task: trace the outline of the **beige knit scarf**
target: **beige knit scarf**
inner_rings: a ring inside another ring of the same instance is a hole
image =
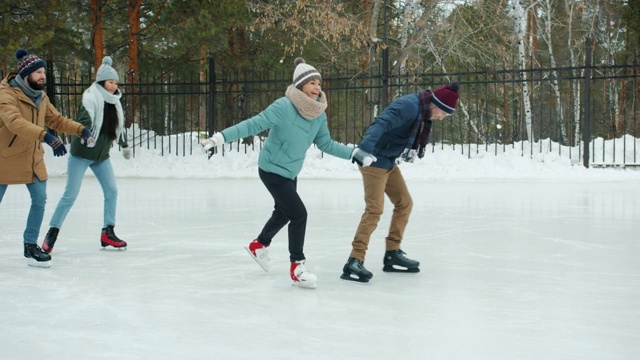
[[[317,101],[311,98],[291,84],[287,89],[285,95],[294,105],[297,109],[301,116],[308,120],[312,120],[318,117],[326,110],[327,106],[326,95],[322,91]]]

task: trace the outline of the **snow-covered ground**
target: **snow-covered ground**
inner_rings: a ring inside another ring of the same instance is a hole
[[[485,145],[470,144],[453,146],[440,144],[428,145],[425,157],[412,164],[402,164],[402,170],[406,179],[425,180],[460,180],[467,181],[490,180],[558,180],[577,181],[640,180],[640,172],[631,167],[626,169],[603,169],[592,166],[588,169],[582,166],[582,148],[562,146],[548,140],[534,143],[520,142],[510,145],[493,144]],[[126,162],[114,148],[112,160],[118,177],[173,178],[246,178],[253,179],[257,177],[256,168],[260,144],[256,137],[255,148],[235,142],[225,145],[225,150],[207,160],[197,147],[197,134],[159,137],[136,135],[138,130],[134,129],[129,134],[130,138],[135,135],[134,159]],[[627,136],[614,140],[595,139],[589,149],[591,164],[640,164],[640,140]],[[360,179],[360,174],[355,165],[350,162],[327,155],[312,147],[309,152],[299,179]],[[47,165],[52,176],[63,176],[66,172],[66,157],[56,158],[47,152]]]
[[[267,274],[242,249],[259,231],[272,210],[272,200],[257,177],[256,152],[233,151],[207,159],[203,154],[161,157],[158,150],[136,149],[136,157],[126,162],[114,148],[112,153],[119,189],[117,234],[130,243],[127,252],[99,251],[99,235],[102,222],[102,195],[96,179],[88,173],[77,201],[61,231],[50,269],[29,268],[22,256],[22,235],[29,205],[28,193],[23,185],[10,186],[0,207],[0,359],[213,359],[636,359],[640,357],[640,246],[637,241],[640,224],[640,170],[584,168],[556,150],[523,157],[519,148],[497,155],[482,149],[471,157],[457,149],[438,150],[413,164],[401,165],[416,204],[402,246],[409,256],[422,262],[420,274],[389,274],[381,272],[384,241],[392,207],[390,203],[372,240],[365,264],[375,275],[370,283],[362,285],[338,279],[364,205],[359,173],[352,163],[310,150],[298,186],[309,213],[305,251],[309,266],[319,277],[316,291],[290,286],[285,228],[270,247],[273,269]],[[49,197],[41,239],[64,188],[66,158],[55,158],[47,152]]]

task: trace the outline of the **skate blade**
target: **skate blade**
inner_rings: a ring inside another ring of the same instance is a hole
[[[317,288],[317,284],[316,282],[300,281],[298,282],[293,282],[292,286],[295,286],[306,289],[315,289]]]
[[[245,246],[244,248],[249,254],[258,264],[265,272],[269,273],[269,272],[271,268],[270,262],[266,261],[261,261],[258,257],[254,256],[250,249],[249,248]]]
[[[116,247],[118,248],[111,246],[104,246],[106,247],[102,247],[101,250],[104,251],[114,252],[125,251],[127,250],[127,248],[126,246],[122,247]]]
[[[355,282],[360,283],[368,283],[370,279],[370,278],[365,277],[361,277],[361,278],[355,275],[346,273],[343,273],[340,277],[341,279]]]
[[[408,268],[402,267],[395,265],[386,265],[382,268],[384,272],[389,272],[410,273],[417,273],[421,270],[418,268]]]
[[[38,261],[32,258],[27,258],[27,265],[32,267],[49,268],[51,267],[51,261]]]

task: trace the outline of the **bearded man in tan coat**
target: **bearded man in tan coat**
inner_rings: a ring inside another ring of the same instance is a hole
[[[85,143],[92,141],[90,131],[81,124],[62,116],[50,102],[44,91],[46,77],[45,62],[37,56],[29,53],[22,48],[15,53],[18,60],[18,73],[11,73],[4,78],[0,84],[0,203],[9,184],[26,184],[31,197],[31,205],[23,237],[24,247],[24,255],[27,259],[27,264],[31,266],[50,267],[51,256],[43,251],[37,244],[44,213],[46,200],[46,183],[48,177],[44,159],[43,140],[52,148],[55,156],[63,156],[67,152],[65,146],[59,138],[46,130],[45,126],[50,129],[82,137]]]

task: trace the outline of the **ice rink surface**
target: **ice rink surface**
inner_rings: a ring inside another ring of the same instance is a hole
[[[360,180],[300,180],[298,186],[309,213],[305,252],[309,266],[319,277],[317,290],[295,288],[289,279],[286,228],[276,237],[270,249],[273,267],[267,274],[242,249],[256,236],[272,210],[272,199],[257,178],[253,179],[223,179],[205,180],[120,178],[116,233],[130,244],[126,252],[100,251],[99,236],[102,223],[102,195],[95,177],[86,177],[78,199],[59,235],[50,269],[29,268],[22,254],[22,237],[30,200],[25,185],[10,185],[0,208],[0,359],[302,359],[309,360],[348,359],[640,359],[640,189],[638,182],[468,181],[408,181],[415,205],[402,247],[410,257],[422,262],[420,274],[383,274],[382,255],[392,207],[389,203],[371,243],[365,264],[375,275],[368,285],[338,279],[349,253],[352,238],[364,206]],[[64,187],[65,178],[55,177],[48,181],[48,203],[40,238],[45,234],[51,216]]]

